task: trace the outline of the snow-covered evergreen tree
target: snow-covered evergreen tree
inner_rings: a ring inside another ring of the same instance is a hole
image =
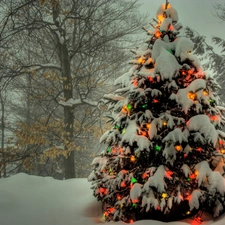
[[[193,43],[187,38],[178,35],[182,25],[178,21],[178,13],[167,1],[157,10],[157,19],[153,19],[151,24],[154,29],[150,30],[143,28],[149,36],[148,41],[141,47],[132,51],[135,55],[134,59],[129,63],[133,64],[130,70],[115,81],[115,85],[121,86],[112,94],[105,95],[105,99],[112,112],[111,116],[112,128],[103,135],[100,141],[109,145],[101,155],[93,160],[92,164],[94,168],[88,179],[93,182],[94,197],[103,202],[103,211],[106,221],[115,220],[122,220],[126,222],[130,222],[141,219],[156,219],[165,221],[178,220],[205,211],[210,212],[215,218],[225,211],[224,196],[225,192],[224,167],[225,143],[225,133],[221,130],[225,120],[223,113],[225,108],[218,106],[219,100],[217,92],[217,83],[203,70],[197,57],[191,53],[193,49]]]

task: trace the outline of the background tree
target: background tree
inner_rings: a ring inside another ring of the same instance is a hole
[[[185,35],[193,41],[194,45],[194,51],[196,55],[200,56],[201,61],[203,62],[203,66],[205,70],[211,71],[214,75],[215,78],[220,85],[220,87],[219,94],[223,105],[225,101],[224,88],[225,67],[224,66],[225,58],[224,54],[225,50],[225,41],[223,38],[215,37],[217,36],[212,37],[212,44],[210,44],[206,41],[206,37],[200,34],[196,31],[188,27],[185,30]],[[225,20],[225,5],[219,4],[214,4],[215,14],[216,18],[217,16],[223,23]]]
[[[37,171],[39,163],[51,165],[50,161],[60,159],[65,178],[75,177],[75,151],[80,149],[81,136],[86,138],[93,130],[94,126],[99,130],[97,123],[99,116],[97,105],[99,99],[107,88],[109,81],[121,67],[121,62],[127,60],[123,50],[127,48],[130,41],[128,36],[134,33],[143,21],[136,11],[137,1],[105,1],[101,0],[91,1],[72,0],[60,1],[56,0],[42,1],[22,1],[10,2],[1,0],[3,18],[1,22],[1,46],[5,48],[8,62],[2,65],[2,79],[8,79],[14,83],[16,92],[20,92],[21,98],[17,105],[12,106],[23,114],[15,132],[14,145],[7,150],[13,156],[19,158],[20,170],[25,167],[35,173],[41,173]],[[114,48],[116,39],[121,44]],[[62,155],[64,159],[64,165],[62,165]]]

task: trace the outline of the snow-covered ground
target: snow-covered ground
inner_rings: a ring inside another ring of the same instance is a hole
[[[104,224],[101,210],[101,204],[93,196],[90,188],[91,184],[85,179],[74,179],[61,181],[48,177],[38,177],[20,173],[9,178],[0,179],[0,224],[3,225],[89,225]],[[214,221],[204,214],[202,224],[207,225],[213,224],[214,225],[225,225],[225,215]],[[195,220],[188,219],[181,221],[168,223],[168,225],[196,225],[201,224]],[[144,221],[139,221],[132,223],[135,225],[163,225],[163,222],[146,220]],[[126,223],[120,222],[106,222],[105,224],[112,225],[112,224],[119,225],[123,225]]]

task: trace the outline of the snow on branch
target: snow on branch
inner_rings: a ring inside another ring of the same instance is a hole
[[[193,117],[187,122],[187,127],[189,131],[199,131],[202,135],[203,133],[204,137],[208,140],[208,143],[212,143],[215,146],[217,142],[218,137],[218,133],[214,126],[212,125],[208,116],[204,115],[197,115]]]
[[[48,63],[46,64],[34,64],[26,66],[24,66],[24,68],[28,68],[33,71],[34,70],[48,69],[52,69],[56,70],[61,71],[61,66],[59,66],[54,64]]]
[[[70,98],[69,100],[65,101],[59,101],[59,103],[61,106],[68,107],[74,107],[76,105],[84,104],[88,104],[88,105],[96,107],[98,106],[98,102],[96,101],[95,101],[88,99],[76,99]]]

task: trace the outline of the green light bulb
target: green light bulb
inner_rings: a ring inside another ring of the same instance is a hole
[[[132,105],[129,103],[127,106],[128,110],[131,110],[132,109]]]
[[[147,104],[145,104],[141,106],[143,107],[141,108],[145,108],[143,109],[147,108]]]
[[[156,151],[160,151],[161,149],[161,147],[157,145],[155,147]]]
[[[132,176],[131,182],[133,183],[137,182],[137,179],[133,177]]]

